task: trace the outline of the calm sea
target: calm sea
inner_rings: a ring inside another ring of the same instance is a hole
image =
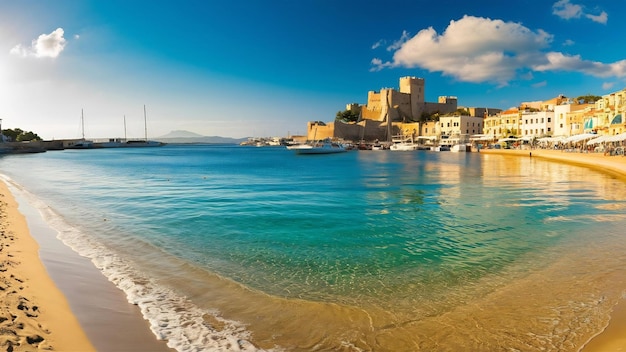
[[[463,153],[356,151],[333,155],[298,156],[283,148],[200,145],[170,145],[159,148],[72,150],[0,157],[0,172],[19,185],[66,244],[88,258],[127,294],[130,301],[139,305],[155,333],[179,351],[224,350],[374,350],[378,351],[449,350],[576,350],[607,324],[610,310],[626,288],[623,268],[626,263],[626,189],[623,182],[589,169],[528,158]]]

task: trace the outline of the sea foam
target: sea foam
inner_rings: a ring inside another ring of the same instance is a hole
[[[158,340],[166,340],[169,347],[181,352],[206,351],[261,351],[250,342],[251,334],[242,323],[222,318],[219,311],[201,309],[184,297],[157,283],[137,270],[127,261],[101,243],[70,224],[39,198],[5,175],[0,176],[9,185],[12,192],[16,193],[38,211],[48,226],[57,232],[57,238],[79,255],[88,258],[103,274],[110,281],[125,293],[128,302],[139,307],[144,318],[149,322],[151,330]],[[219,329],[210,325],[203,317],[209,315],[220,324]]]

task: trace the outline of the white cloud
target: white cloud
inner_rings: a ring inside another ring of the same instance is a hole
[[[424,29],[409,39],[406,31],[398,42],[398,49],[394,53],[392,62],[372,61],[374,65],[373,70],[378,70],[388,67],[420,67],[433,72],[438,71],[445,75],[452,76],[462,81],[475,82],[491,81],[504,85],[516,75],[516,71],[524,66],[523,63],[529,60],[534,61],[540,49],[548,46],[552,39],[551,35],[541,30],[534,32],[520,24],[470,16],[465,16],[457,21],[451,21],[444,33],[440,35],[432,28]]]
[[[626,77],[626,60],[622,60],[614,63],[608,64],[588,60],[584,60],[578,55],[568,55],[558,52],[551,52],[546,54],[547,63],[537,65],[533,66],[533,69],[539,71],[570,71],[579,72],[593,76],[602,78],[611,77]]]
[[[580,5],[571,3],[571,0],[560,0],[552,5],[553,14],[561,18],[568,20],[573,19],[577,19],[583,17],[583,16],[597,23],[606,24],[608,20],[608,15],[604,10],[598,15],[587,13],[584,7]]]
[[[573,40],[569,39],[568,39],[564,41],[563,46],[571,46],[575,44],[575,42]]]
[[[602,84],[602,89],[604,90],[608,90],[613,88],[615,84],[614,82],[606,82]]]
[[[387,51],[393,51],[398,49],[410,38],[410,34],[406,31],[403,31],[401,38],[395,41],[389,46],[387,47]]]
[[[543,87],[547,86],[547,81],[544,80],[544,81],[539,82],[532,85],[532,87],[537,88]]]
[[[570,0],[560,0],[553,4],[553,14],[564,19],[580,18],[582,16],[583,12],[582,6],[570,3]]]
[[[19,44],[10,50],[11,54],[17,55],[25,57],[30,56],[40,58],[45,57],[56,58],[65,49],[66,41],[63,36],[65,31],[61,28],[58,28],[49,34],[41,34],[37,39],[33,40],[30,47],[25,47]]]
[[[605,24],[608,22],[608,15],[604,10],[601,14],[596,16],[594,15],[589,14],[585,15],[585,16],[593,21],[598,23]]]
[[[552,42],[553,36],[542,30],[534,31],[518,23],[468,16],[456,21],[452,21],[442,34],[438,34],[432,27],[420,31],[410,39],[406,31],[397,42],[397,48],[391,61],[384,61],[378,57],[371,61],[373,71],[396,67],[419,68],[453,77],[460,81],[479,83],[490,82],[505,86],[514,79],[525,79],[532,76],[532,72],[564,71],[581,73],[597,77],[626,77],[626,60],[606,64],[582,59],[579,55],[568,55],[560,52],[546,51]],[[572,45],[573,41],[566,41],[565,45]]]

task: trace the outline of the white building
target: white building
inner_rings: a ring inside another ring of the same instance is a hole
[[[536,138],[548,136],[553,136],[555,123],[554,121],[555,111],[534,111],[536,112],[526,111],[522,112],[520,124],[521,126],[521,134],[522,138],[527,137],[534,137]]]
[[[581,133],[583,128],[582,124],[583,120],[578,121],[573,119],[573,115],[578,112],[579,113],[590,107],[591,104],[580,104],[577,102],[569,101],[554,107],[554,131],[553,136],[563,136],[567,137]]]
[[[482,117],[468,116],[441,116],[439,123],[439,132],[441,136],[468,136],[483,133],[483,126],[484,120]]]

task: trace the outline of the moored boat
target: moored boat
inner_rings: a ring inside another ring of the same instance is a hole
[[[395,143],[391,145],[390,150],[395,151],[413,151],[418,150],[418,145],[414,143],[410,142],[406,142],[402,143]]]
[[[453,152],[471,152],[471,145],[467,144],[456,144],[451,147],[450,146],[450,151]]]
[[[346,148],[342,145],[338,143],[333,142],[329,139],[327,139],[322,141],[295,145],[287,146],[286,148],[294,151],[298,154],[328,154],[346,152]]]

